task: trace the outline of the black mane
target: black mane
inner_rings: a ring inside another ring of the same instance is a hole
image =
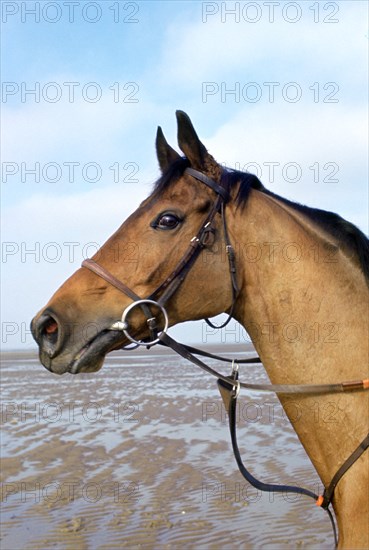
[[[300,212],[310,219],[336,240],[339,246],[352,253],[359,264],[369,287],[369,240],[364,233],[354,225],[335,213],[319,209],[306,206],[286,199],[266,189],[258,178],[251,173],[238,171],[226,168],[223,173],[221,183],[224,187],[230,190],[237,187],[236,203],[238,207],[243,207],[246,203],[251,189],[257,190],[277,199],[287,205]],[[156,182],[154,188],[154,195],[160,195],[170,184],[179,179],[190,164],[187,158],[183,157],[172,163],[168,169]]]

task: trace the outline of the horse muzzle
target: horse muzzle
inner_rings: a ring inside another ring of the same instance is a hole
[[[95,323],[88,323],[84,325],[80,323],[65,323],[54,312],[47,308],[35,317],[31,323],[31,332],[39,348],[39,355],[40,361],[47,370],[56,374],[63,374],[67,372],[74,374],[81,372],[94,372],[100,369],[104,361],[105,355],[110,351],[128,343],[121,330],[110,330],[111,321],[105,322],[100,326]]]
[[[72,373],[71,374],[96,372],[102,367],[106,354],[111,351],[124,348],[131,342],[138,346],[151,346],[159,342],[158,334],[167,331],[169,324],[167,312],[160,304],[153,300],[144,299],[135,301],[124,309],[121,320],[113,322],[105,321],[99,327],[93,322],[94,334],[89,335],[87,330],[88,324],[84,325],[77,323],[66,323],[61,321],[55,312],[47,308],[35,317],[31,323],[32,334],[39,347],[39,357],[41,362],[46,369],[56,374]],[[137,306],[143,310],[135,320],[132,315],[133,311]],[[142,319],[142,312],[146,318],[146,324]],[[155,308],[155,316],[150,308]],[[164,327],[158,331],[159,324]],[[156,318],[160,315],[160,323]]]

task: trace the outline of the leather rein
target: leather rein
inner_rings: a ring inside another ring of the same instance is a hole
[[[332,514],[329,508],[333,497],[335,487],[344,474],[369,446],[369,433],[349,457],[345,460],[321,495],[317,495],[309,490],[300,487],[263,483],[256,479],[245,467],[239,451],[236,434],[236,412],[237,400],[241,387],[252,391],[273,392],[280,394],[325,394],[369,389],[369,380],[357,380],[331,384],[255,384],[239,381],[238,376],[238,364],[250,364],[261,363],[261,359],[257,357],[235,360],[212,354],[177,342],[167,334],[169,323],[168,316],[164,306],[182,284],[203,249],[212,245],[215,237],[214,221],[217,214],[221,215],[226,255],[227,253],[232,292],[232,303],[226,320],[221,326],[215,326],[209,319],[204,319],[212,328],[224,328],[231,319],[239,291],[237,282],[235,253],[230,241],[226,222],[225,211],[226,205],[230,198],[229,190],[215,182],[203,173],[188,167],[184,172],[205,184],[215,192],[217,197],[206,218],[197,233],[191,240],[187,249],[182,258],[167,278],[144,300],[107,270],[91,259],[83,260],[82,265],[131,298],[133,302],[124,310],[121,321],[114,322],[108,330],[121,330],[136,347],[142,345],[148,348],[156,344],[164,345],[218,379],[218,387],[229,418],[229,427],[234,455],[240,471],[244,478],[256,488],[265,491],[303,494],[313,498],[317,504],[328,512],[331,521],[336,547],[337,545],[337,533]],[[129,324],[127,320],[128,313],[138,305],[146,315],[151,341],[139,341],[128,332]],[[223,375],[199,359],[196,355],[202,356],[221,361],[232,363],[232,373],[228,376]],[[157,320],[150,307],[159,308],[164,319],[164,327],[158,332]]]

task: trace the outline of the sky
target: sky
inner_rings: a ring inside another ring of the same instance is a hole
[[[93,254],[148,194],[159,173],[154,144],[157,125],[161,125],[169,142],[177,149],[175,110],[187,111],[201,139],[213,156],[227,166],[256,173],[267,188],[292,200],[339,213],[368,234],[368,147],[367,138],[368,52],[367,3],[363,1],[314,2],[310,1],[209,2],[193,1],[72,1],[1,1],[1,87],[2,301],[2,348],[25,349],[36,347],[28,330],[30,320],[66,278],[78,268],[82,259]],[[207,332],[203,321],[173,327],[171,334],[185,342],[231,342],[240,337],[239,329],[232,323],[228,332]]]

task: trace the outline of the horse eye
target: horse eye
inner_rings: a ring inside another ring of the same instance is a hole
[[[168,229],[173,229],[177,227],[182,220],[176,215],[172,213],[164,213],[159,216],[151,225],[155,228],[167,230]]]

